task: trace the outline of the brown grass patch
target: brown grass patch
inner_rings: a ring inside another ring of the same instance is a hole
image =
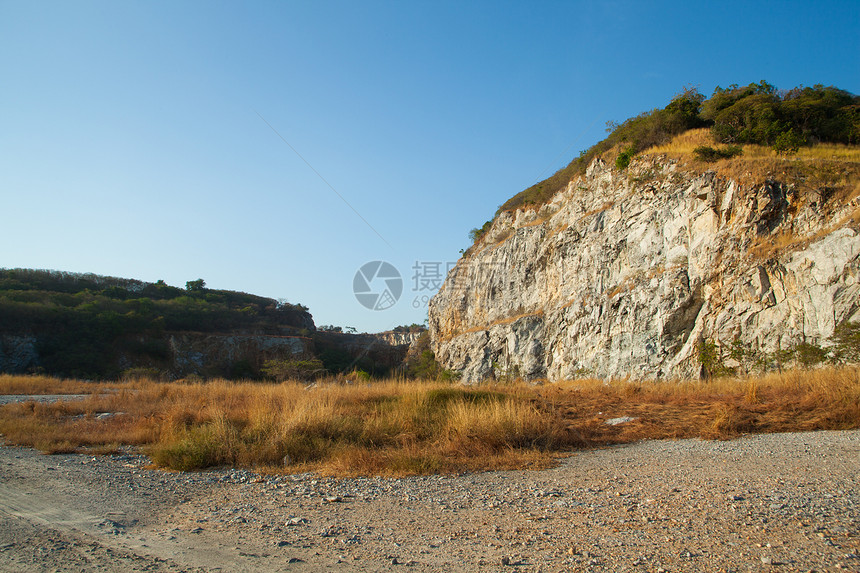
[[[103,391],[108,388],[115,388],[128,386],[122,383],[110,384],[102,383],[35,375],[31,376],[0,374],[0,394],[15,395],[83,394]]]
[[[614,382],[574,381],[537,387],[521,384],[463,387],[433,382],[391,380],[362,385],[342,385],[331,382],[306,390],[300,383],[261,384],[218,381],[196,384],[142,382],[116,392],[96,394],[84,401],[46,404],[32,402],[0,406],[0,431],[7,443],[35,447],[47,453],[72,452],[107,453],[125,446],[141,446],[160,467],[187,470],[220,465],[252,467],[271,472],[315,471],[339,475],[405,475],[472,470],[549,467],[559,455],[572,450],[649,439],[702,437],[712,439],[728,439],[745,433],[860,428],[860,368],[844,368],[771,374],[756,378],[728,378],[711,381]],[[612,426],[606,420],[626,415],[635,420]],[[22,386],[31,378],[19,377]]]
[[[749,249],[750,254],[754,259],[767,260],[776,255],[791,251],[800,250],[842,228],[847,226],[860,227],[860,208],[856,208],[850,213],[833,224],[827,226],[808,236],[799,236],[789,231],[782,231],[769,235],[757,237]]]
[[[651,148],[642,153],[649,154],[662,154],[674,157],[682,157],[692,156],[694,148],[705,145],[713,146],[715,143],[710,133],[710,128],[699,128],[690,130],[678,135],[665,144]]]
[[[760,145],[748,144],[741,146],[744,151],[743,157],[748,159],[765,158],[786,158],[790,160],[821,160],[843,162],[860,162],[860,146],[851,146],[827,143],[800,148],[796,153],[785,156],[781,156],[769,147]],[[692,157],[694,148],[701,146],[722,146],[711,137],[710,128],[700,128],[687,131],[677,136],[667,143],[644,150],[643,154],[653,155],[662,154],[677,158],[685,158]]]
[[[802,189],[814,190],[824,187],[836,188],[843,196],[856,196],[860,191],[860,146],[848,146],[836,144],[820,144],[800,148],[796,154],[780,155],[768,147],[757,145],[742,145],[743,155],[708,163],[695,159],[693,150],[701,145],[718,147],[707,128],[687,131],[666,144],[646,150],[642,155],[663,155],[679,160],[683,166],[697,172],[714,171],[722,178],[734,180],[743,185],[754,186],[761,185],[769,179],[774,179],[797,186]]]
[[[610,209],[615,205],[614,201],[605,202],[605,203],[599,207],[588,211],[582,214],[580,218],[581,219],[592,216],[597,214],[602,213]]]
[[[798,249],[809,244],[810,240],[807,238],[798,236],[789,231],[784,231],[769,235],[757,237],[750,247],[748,252],[754,259],[767,260],[779,253]]]
[[[585,442],[592,445],[622,443],[646,439],[685,438],[729,439],[745,433],[761,433],[860,428],[860,369],[853,367],[838,369],[803,370],[767,374],[753,378],[725,378],[709,381],[662,382],[650,383],[615,382],[607,384],[598,381],[572,382],[540,390],[543,395],[562,406],[569,430],[579,434]],[[636,420],[615,426],[605,425],[606,420],[629,415]]]
[[[525,388],[512,386],[471,388],[440,383],[390,380],[366,385],[345,385],[329,382],[308,390],[302,383],[264,384],[217,381],[193,384],[143,382],[117,392],[94,395],[85,400],[44,404],[31,401],[0,407],[0,432],[8,443],[34,447],[48,453],[115,451],[120,445],[142,446],[159,466],[182,470],[222,465],[266,468],[270,471],[315,471],[340,474],[407,474],[459,471],[463,469],[533,467],[550,465],[553,451],[562,446],[565,433],[562,421],[550,410],[543,408]]]

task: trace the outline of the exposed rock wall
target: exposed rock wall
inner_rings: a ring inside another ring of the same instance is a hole
[[[5,373],[25,373],[39,366],[39,358],[36,345],[37,341],[35,336],[27,335],[0,335],[0,372]]]
[[[393,346],[405,346],[410,347],[415,344],[419,337],[426,331],[420,331],[410,332],[388,331],[374,334],[375,337],[387,344]]]
[[[353,369],[365,370],[369,372],[382,373],[401,367],[410,347],[408,334],[386,332],[370,334],[365,333],[359,334],[328,332],[318,332],[314,337],[314,343],[316,351],[324,360],[328,357],[336,359],[329,369],[334,373],[340,371],[348,372]]]
[[[584,177],[576,180],[540,209],[501,213],[485,236],[462,257],[430,304],[429,322],[433,350],[442,366],[460,371],[465,382],[507,375],[556,380],[582,376],[650,378],[699,375],[701,367],[696,350],[700,340],[734,341],[764,353],[806,342],[826,345],[837,324],[858,314],[860,236],[856,229],[857,202],[772,181],[753,188],[717,178],[712,172],[697,174],[682,172],[672,160],[643,158],[622,173],[595,159]]]
[[[175,375],[227,373],[239,363],[256,373],[267,360],[280,359],[287,359],[309,354],[312,349],[310,339],[296,336],[283,336],[220,334],[183,332],[170,334],[168,340],[171,358],[170,363],[171,373]]]
[[[389,332],[374,334],[353,334],[318,332],[309,336],[260,334],[231,332],[218,333],[182,331],[163,333],[157,336],[141,336],[116,340],[117,351],[109,365],[117,375],[132,369],[142,369],[161,372],[164,377],[177,378],[195,375],[238,378],[258,376],[266,361],[315,358],[331,358],[326,352],[335,352],[335,364],[327,364],[335,374],[339,368],[359,368],[382,372],[401,367],[409,350],[420,333]],[[20,374],[45,369],[38,350],[46,343],[33,335],[4,335],[0,336],[0,373]]]

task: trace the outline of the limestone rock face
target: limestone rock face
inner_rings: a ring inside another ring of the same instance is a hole
[[[432,348],[443,367],[460,371],[465,382],[508,375],[555,380],[586,376],[651,378],[699,375],[697,346],[704,339],[739,344],[766,353],[803,342],[826,345],[837,323],[860,316],[860,236],[856,229],[857,199],[831,198],[776,181],[749,188],[710,173],[683,173],[672,160],[645,157],[634,161],[627,171],[617,171],[596,158],[583,177],[575,180],[542,208],[500,214],[488,232],[462,257],[430,304],[429,319]]]
[[[392,346],[404,346],[411,347],[424,331],[407,332],[391,331],[384,331],[386,332],[376,333],[374,336],[386,344]]]

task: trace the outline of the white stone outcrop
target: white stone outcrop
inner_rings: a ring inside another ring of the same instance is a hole
[[[718,178],[712,171],[701,174],[682,172],[672,160],[643,157],[621,173],[597,158],[585,174],[540,208],[499,214],[489,231],[460,260],[430,304],[429,323],[433,350],[442,366],[459,371],[466,382],[507,375],[555,380],[585,376],[645,378],[695,376],[701,371],[696,347],[703,339],[737,343],[764,353],[806,342],[826,345],[837,324],[859,314],[860,237],[856,225],[857,200],[839,200],[774,181],[751,188]]]

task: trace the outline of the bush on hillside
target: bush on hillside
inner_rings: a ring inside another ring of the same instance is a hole
[[[772,146],[775,151],[780,154],[795,153],[806,143],[805,139],[792,129],[781,132],[776,138]]]
[[[635,149],[632,145],[620,153],[615,162],[616,168],[620,170],[626,169],[629,165],[632,158],[635,153]]]
[[[486,221],[480,228],[473,228],[469,233],[469,237],[473,243],[479,239],[489,230],[491,226],[493,221]]]
[[[693,151],[694,157],[699,160],[707,162],[713,162],[722,159],[726,159],[743,154],[743,149],[739,146],[734,145],[723,148],[715,148],[708,146],[698,146]]]

